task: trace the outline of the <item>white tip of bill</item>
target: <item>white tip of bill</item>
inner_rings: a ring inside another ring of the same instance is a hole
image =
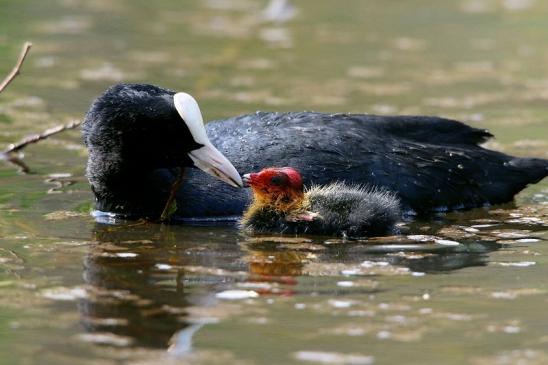
[[[194,163],[196,167],[234,187],[243,187],[243,183],[240,175],[227,158],[223,155],[212,145],[209,142],[208,144],[198,149],[189,152],[188,154]]]
[[[181,92],[175,94],[173,98],[175,107],[181,117],[186,124],[194,140],[199,144],[204,146],[188,153],[193,162],[196,167],[234,187],[243,187],[243,183],[239,173],[228,159],[212,145],[207,136],[201,112],[197,102],[192,96],[186,93]]]

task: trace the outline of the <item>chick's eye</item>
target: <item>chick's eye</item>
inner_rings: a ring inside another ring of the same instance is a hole
[[[271,179],[271,184],[277,186],[282,185],[284,184],[286,179],[285,180],[284,176],[273,176]]]

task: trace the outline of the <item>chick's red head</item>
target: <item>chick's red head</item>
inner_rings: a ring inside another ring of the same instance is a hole
[[[259,172],[247,174],[243,176],[244,183],[248,185],[253,189],[255,200],[262,204],[274,206],[277,210],[284,211],[289,210],[302,203],[304,197],[302,177],[298,171],[291,167],[272,167],[266,168]]]

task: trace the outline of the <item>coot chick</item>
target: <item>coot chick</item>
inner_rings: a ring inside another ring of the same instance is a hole
[[[338,182],[322,186],[314,186],[307,190],[303,189],[302,177],[296,169],[289,167],[267,168],[259,172],[244,175],[244,182],[253,189],[253,201],[244,214],[240,224],[241,228],[248,233],[299,233],[355,237],[376,236],[394,232],[395,224],[401,216],[399,201],[394,194],[383,190]]]
[[[461,209],[506,202],[529,184],[537,182],[548,174],[548,161],[543,159],[518,158],[478,146],[492,136],[487,130],[472,128],[458,121],[426,116],[382,116],[358,114],[329,114],[310,112],[292,112],[286,113],[258,112],[208,123],[206,129],[209,140],[240,171],[256,171],[265,166],[293,166],[303,173],[305,185],[324,185],[337,181],[381,187],[396,193],[404,209],[422,213],[443,210]],[[85,118],[83,136],[89,152],[87,174],[96,198],[96,209],[135,217],[144,215],[159,216],[177,174],[172,167],[195,165],[188,153],[204,145],[194,139],[186,124],[188,117],[178,112],[175,101],[176,92],[152,85],[120,84],[112,87],[94,101]],[[239,216],[252,199],[248,189],[236,189],[193,168],[188,168],[177,196],[177,218]]]

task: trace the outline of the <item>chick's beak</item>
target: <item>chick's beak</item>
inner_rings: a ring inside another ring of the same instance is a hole
[[[209,142],[202,147],[187,153],[196,167],[226,183],[234,187],[243,187],[243,183],[240,175],[230,161],[212,145]]]
[[[246,187],[250,187],[251,185],[251,175],[249,172],[248,174],[244,174],[242,177],[243,183],[245,188]]]

